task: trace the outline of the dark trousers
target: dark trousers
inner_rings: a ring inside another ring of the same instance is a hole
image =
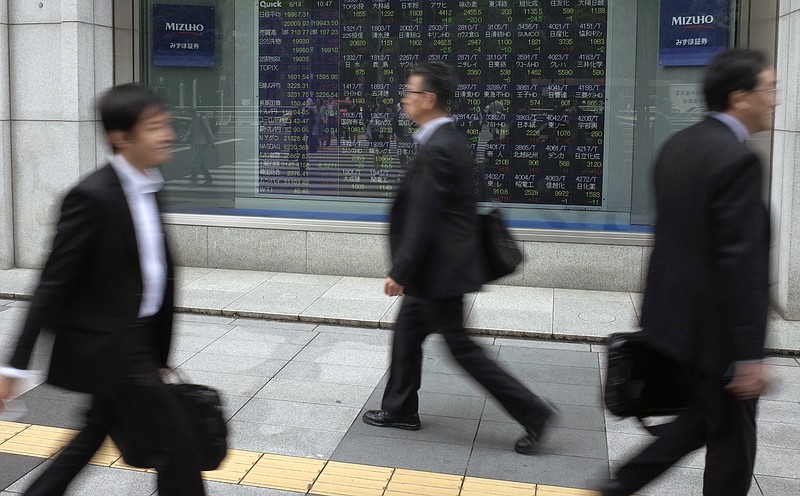
[[[205,494],[195,448],[196,441],[187,427],[188,423],[175,396],[171,394],[162,382],[149,338],[149,328],[132,329],[124,336],[126,355],[120,363],[121,372],[114,388],[110,392],[95,394],[86,416],[86,424],[78,434],[61,452],[24,494],[28,496],[59,496],[64,494],[69,484],[90,460],[110,432],[120,432],[139,446],[146,446],[158,475],[158,491],[161,496],[201,496]]]
[[[746,496],[751,484],[756,451],[756,432],[755,421],[757,400],[738,401],[722,389],[720,379],[701,380],[698,390],[701,400],[695,408],[681,415],[673,422],[666,426],[655,441],[619,469],[616,476],[619,487],[619,491],[607,492],[608,496],[630,495],[657,477],[686,455],[704,446],[707,450],[703,489],[704,496]]]
[[[422,343],[430,333],[440,333],[444,338],[449,349],[456,361],[492,395],[497,399],[510,415],[526,428],[538,425],[549,410],[545,403],[518,381],[485,355],[484,350],[468,337],[463,325],[463,302],[461,296],[447,299],[429,300],[406,295],[403,300],[394,330],[390,374],[382,402],[382,409],[394,415],[404,416],[417,413],[419,405],[418,392],[421,385],[422,363]]]
[[[210,182],[213,180],[208,168],[207,163],[208,156],[211,152],[211,146],[207,144],[192,144],[193,156],[190,173],[190,179],[192,183],[197,183],[197,176],[198,172],[202,173],[205,181]]]

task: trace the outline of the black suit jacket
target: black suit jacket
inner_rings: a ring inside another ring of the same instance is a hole
[[[43,270],[16,348],[9,365],[21,369],[27,368],[34,344],[42,328],[52,329],[56,335],[47,382],[72,390],[95,393],[112,386],[120,365],[128,359],[121,336],[138,316],[143,288],[138,250],[133,223],[124,193],[116,173],[110,165],[106,165],[77,184],[64,199],[52,249]],[[152,340],[160,365],[166,367],[172,332],[173,302],[173,265],[167,249],[167,283],[162,308],[155,316]]]
[[[389,275],[398,283],[405,286],[405,294],[426,298],[444,298],[462,295],[479,289],[477,220],[474,178],[474,163],[467,138],[451,125],[447,124],[437,129],[426,144],[420,147],[400,187],[391,211],[390,238],[392,265]]]
[[[657,213],[654,248],[650,262],[643,307],[642,326],[665,348],[713,377],[723,377],[733,361],[762,358],[768,307],[769,218],[761,197],[763,172],[759,158],[743,144],[739,143],[729,128],[716,119],[709,117],[671,137],[661,151],[655,167],[655,188]]]

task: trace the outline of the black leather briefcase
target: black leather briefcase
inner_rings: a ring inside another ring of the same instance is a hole
[[[617,333],[609,336],[608,345],[607,377],[604,397],[607,408],[617,416],[644,418],[654,416],[666,416],[679,414],[694,405],[696,398],[690,377],[684,365],[652,344],[646,333],[640,331],[631,333]]]
[[[225,422],[220,395],[215,389],[202,385],[182,383],[166,384],[170,391],[177,396],[191,430],[195,435],[201,471],[215,470],[227,455],[227,426]],[[148,432],[133,432],[127,422],[123,420],[111,432],[112,439],[119,449],[125,462],[130,465],[143,468],[154,468],[153,439],[149,439]]]
[[[501,278],[514,272],[523,259],[523,255],[507,228],[503,219],[500,209],[494,208],[488,214],[479,214],[480,226],[479,236],[484,252],[485,264],[483,282],[489,282]]]

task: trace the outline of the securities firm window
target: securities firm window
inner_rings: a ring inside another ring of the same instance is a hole
[[[468,136],[474,159],[472,170],[476,193],[482,202],[501,204],[512,226],[593,231],[649,232],[652,221],[651,167],[654,153],[669,134],[703,117],[698,83],[701,67],[658,67],[659,2],[588,0],[409,0],[297,0],[276,2],[199,1],[188,7],[182,1],[150,3],[145,10],[146,54],[144,62],[147,81],[173,106],[178,140],[174,161],[164,166],[168,211],[176,212],[312,219],[387,221],[389,205],[415,155],[414,124],[403,114],[400,102],[411,67],[426,60],[450,63],[459,80],[451,110],[457,127]]]

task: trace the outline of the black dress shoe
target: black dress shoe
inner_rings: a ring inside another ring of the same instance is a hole
[[[546,413],[536,423],[526,427],[526,435],[519,439],[515,445],[515,452],[522,454],[532,454],[538,451],[538,447],[541,443],[547,425],[559,411],[551,404],[543,400],[547,409]]]
[[[395,416],[383,410],[371,410],[364,413],[362,419],[366,424],[383,427],[393,427],[406,430],[419,430],[421,427],[421,422],[417,413],[406,416]]]

